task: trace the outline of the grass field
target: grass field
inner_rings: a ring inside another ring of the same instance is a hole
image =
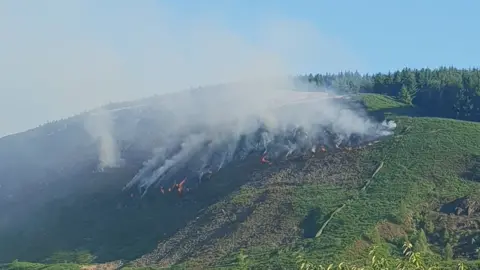
[[[178,228],[161,238],[156,249],[128,263],[126,267],[165,266],[176,264],[178,268],[198,269],[211,268],[239,268],[239,254],[248,256],[242,262],[256,269],[295,269],[296,254],[302,254],[311,262],[324,264],[343,261],[363,264],[372,245],[381,245],[381,251],[390,256],[401,256],[401,243],[408,237],[414,244],[421,229],[427,233],[428,245],[422,251],[428,259],[446,267],[461,259],[471,265],[478,264],[478,253],[474,253],[477,244],[467,244],[480,235],[480,209],[475,208],[480,202],[477,194],[480,189],[480,124],[446,119],[422,117],[415,110],[393,99],[379,95],[361,95],[371,113],[381,113],[395,120],[398,124],[395,135],[388,139],[362,149],[322,153],[313,158],[279,163],[269,166],[259,164],[258,156],[228,167],[203,185],[198,193],[169,210],[162,205],[154,209],[172,217],[180,213],[188,223],[174,217]],[[469,202],[471,214],[464,216],[439,211],[443,206],[459,198]],[[453,258],[445,258],[445,247],[447,243],[454,248]]]

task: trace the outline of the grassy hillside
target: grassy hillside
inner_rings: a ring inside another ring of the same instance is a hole
[[[369,111],[389,110],[394,109],[409,107],[409,105],[403,103],[391,97],[385,95],[375,94],[361,94],[359,96],[364,103],[368,110]]]
[[[296,269],[298,253],[313,264],[324,264],[347,261],[351,264],[364,264],[373,245],[379,246],[379,253],[391,257],[402,256],[402,244],[407,239],[413,243],[414,250],[421,252],[427,262],[448,266],[464,261],[471,266],[478,265],[480,236],[480,199],[477,194],[480,186],[480,124],[446,119],[421,117],[418,111],[393,99],[378,95],[362,95],[365,105],[379,117],[386,114],[398,123],[395,136],[362,149],[320,153],[314,157],[279,163],[269,166],[260,164],[257,157],[227,167],[183,200],[151,196],[141,203],[124,197],[121,210],[117,210],[116,227],[103,228],[104,237],[90,244],[90,250],[97,255],[105,251],[105,243],[116,243],[119,249],[112,259],[138,257],[127,264],[128,267],[154,266],[159,267],[175,264],[180,268],[196,269],[213,268],[238,268],[240,262],[258,269]],[[81,228],[82,220],[77,213],[70,213],[69,224],[77,222],[77,230]],[[160,241],[156,249],[140,257],[147,250],[141,244],[148,244],[149,250],[153,249],[150,242]],[[90,211],[102,203],[98,203],[85,210]],[[108,252],[115,252],[112,245]],[[95,249],[95,244],[104,247]]]
[[[432,244],[427,253],[436,260],[443,255],[446,243],[442,245],[434,239],[445,227],[441,220],[443,214],[438,211],[442,205],[458,198],[475,195],[479,183],[464,178],[472,168],[476,158],[480,153],[479,124],[452,120],[431,118],[413,118],[400,115],[405,113],[418,115],[418,111],[390,98],[377,95],[363,95],[363,99],[372,112],[392,113],[399,126],[394,137],[365,149],[349,152],[329,153],[307,161],[278,165],[257,173],[262,180],[257,182],[255,176],[238,191],[210,207],[191,227],[177,233],[174,242],[160,243],[161,248],[133,264],[138,266],[153,260],[162,265],[186,260],[183,265],[235,267],[238,263],[238,249],[243,248],[250,264],[263,268],[290,269],[295,266],[295,251],[301,250],[305,257],[316,263],[337,262],[354,258],[363,261],[372,244],[381,244],[386,252],[400,255],[401,246],[406,235],[414,239],[418,231],[427,224],[429,228],[428,236]],[[314,236],[332,213],[339,208],[318,238]],[[383,161],[383,167],[372,180],[373,172]],[[463,256],[458,248],[461,244],[452,240],[459,257]],[[196,241],[196,238],[207,238],[206,242]],[[471,236],[480,231],[472,230]],[[175,248],[167,249],[168,244]],[[426,223],[427,218],[434,218]],[[469,257],[473,260],[479,257]]]
[[[362,259],[373,242],[392,242],[398,245],[386,245],[389,251],[400,254],[400,238],[407,234],[415,239],[415,231],[433,222],[434,229],[430,228],[428,236],[432,241],[431,253],[440,256],[445,248],[435,243],[434,236],[443,230],[441,206],[458,198],[470,196],[474,199],[479,187],[477,182],[463,178],[472,174],[480,152],[479,124],[452,120],[431,118],[415,118],[395,116],[398,126],[397,133],[393,138],[363,150],[351,153],[337,153],[310,160],[307,165],[315,168],[315,172],[308,171],[308,167],[292,173],[292,168],[281,170],[271,177],[276,185],[265,184],[255,189],[246,189],[234,196],[230,202],[250,196],[267,194],[264,202],[253,203],[258,212],[250,215],[242,225],[257,231],[259,235],[249,235],[245,253],[254,265],[265,267],[280,264],[286,269],[291,269],[295,260],[290,251],[301,249],[309,259],[316,262],[332,262],[355,258]],[[364,98],[368,107],[378,110],[397,109],[401,103],[374,95],[366,95]],[[314,235],[332,211],[340,207],[346,204],[331,220],[325,228],[321,236],[314,239],[307,238]],[[383,162],[383,167],[367,188],[362,191],[376,167]],[[270,214],[273,228],[265,228],[265,222],[256,221]],[[224,265],[233,262],[234,254],[230,254],[218,263]],[[223,241],[232,245],[236,240],[231,236]],[[235,238],[240,239],[243,232],[237,228]],[[282,240],[294,244],[281,245]],[[453,243],[455,250],[462,243]],[[471,235],[477,235],[479,231],[472,230]],[[286,182],[296,182],[296,185],[287,185]],[[453,235],[462,232],[453,230]],[[289,223],[282,229],[282,223]],[[218,248],[224,252],[228,248]],[[275,211],[280,215],[273,217]],[[206,256],[199,256],[202,261]],[[433,217],[428,223],[424,221]]]

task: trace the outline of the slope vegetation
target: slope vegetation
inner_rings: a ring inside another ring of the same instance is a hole
[[[363,95],[364,104],[378,117],[385,115],[394,118],[398,125],[395,136],[358,149],[331,150],[307,157],[267,165],[259,163],[259,157],[253,156],[240,163],[231,164],[214,175],[197,190],[180,199],[153,193],[141,200],[128,194],[97,194],[93,197],[78,198],[69,205],[52,212],[50,219],[55,221],[58,232],[64,236],[65,251],[83,247],[95,254],[98,262],[121,259],[128,260],[126,267],[158,267],[174,265],[191,269],[220,268],[237,268],[240,261],[256,269],[295,269],[298,252],[315,264],[346,261],[359,265],[363,264],[372,245],[378,245],[387,256],[401,256],[401,246],[406,238],[414,243],[414,248],[425,254],[425,258],[443,266],[452,265],[458,259],[474,266],[480,255],[476,249],[480,242],[479,209],[480,201],[476,194],[479,189],[480,124],[447,119],[420,117],[418,111],[392,99],[377,95]],[[49,246],[49,240],[45,237],[40,243]]]
[[[284,164],[276,164],[267,169],[260,169],[261,164],[249,166],[246,171],[258,168],[237,191],[211,206],[197,216],[196,220],[159,245],[157,249],[132,263],[136,266],[158,264],[163,266],[182,262],[190,267],[220,266],[231,267],[238,265],[237,258],[238,252],[241,248],[251,264],[257,267],[277,269],[292,269],[295,265],[294,251],[303,250],[307,258],[318,263],[332,262],[355,258],[362,260],[372,244],[382,244],[389,253],[401,255],[401,245],[406,237],[417,238],[420,231],[428,231],[429,242],[425,251],[437,262],[444,256],[447,243],[454,246],[455,254],[450,258],[444,259],[477,260],[476,256],[466,256],[461,247],[466,245],[458,236],[442,243],[436,238],[446,229],[440,218],[442,205],[458,198],[469,198],[475,195],[480,183],[475,181],[477,158],[480,153],[479,124],[438,118],[411,118],[401,114],[418,115],[419,111],[389,98],[377,95],[363,95],[364,103],[373,111],[393,115],[399,126],[394,137],[363,149],[323,153],[313,158]],[[384,165],[373,178],[372,176],[380,164]],[[479,232],[472,229],[469,240]],[[459,230],[448,228],[454,234],[460,234]],[[236,175],[225,170],[225,174]],[[470,253],[476,249],[471,245]]]

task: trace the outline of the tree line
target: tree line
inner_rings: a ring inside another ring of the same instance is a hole
[[[333,90],[348,94],[363,93],[373,93],[382,94],[394,97],[403,102],[424,109],[434,116],[452,118],[473,121],[480,121],[480,69],[476,68],[466,69],[460,69],[452,67],[443,67],[435,69],[426,68],[420,69],[405,68],[394,72],[370,74],[361,74],[357,72],[343,72],[336,74],[313,74],[303,75],[298,78],[302,81],[309,83],[309,91],[326,91]]]

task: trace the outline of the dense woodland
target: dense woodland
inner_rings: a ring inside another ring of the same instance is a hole
[[[373,93],[384,94],[397,98],[405,103],[414,105],[427,111],[433,116],[453,118],[457,119],[475,121],[480,121],[480,69],[476,68],[472,69],[461,69],[450,67],[443,67],[436,69],[412,69],[406,68],[395,72],[371,74],[363,75],[357,72],[344,72],[337,74],[312,74],[301,76],[301,79],[315,85],[310,91],[334,89],[343,93]]]

